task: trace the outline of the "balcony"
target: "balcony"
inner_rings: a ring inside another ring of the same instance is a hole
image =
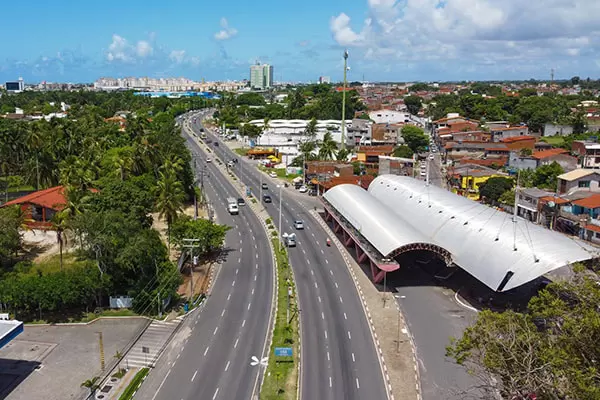
[[[561,209],[558,213],[558,216],[578,224],[587,224],[589,220],[590,219],[588,215],[582,214],[577,215],[570,212],[565,211]],[[599,225],[600,227],[600,222]]]

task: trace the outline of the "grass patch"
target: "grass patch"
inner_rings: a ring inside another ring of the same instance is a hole
[[[271,239],[275,250],[278,273],[277,312],[270,355],[260,398],[265,400],[286,399],[296,399],[298,371],[297,367],[299,359],[298,348],[298,325],[295,287],[289,265],[287,251],[282,245],[279,251],[279,240]],[[274,352],[274,347],[293,347],[293,357],[275,359]],[[293,295],[290,301],[289,320],[287,307],[288,299],[288,287],[292,288]]]
[[[111,375],[112,377],[120,379],[121,378],[126,374],[127,370],[123,368],[119,368],[119,370],[115,373]]]
[[[245,148],[235,148],[234,151],[237,154],[241,156],[246,156],[248,152],[251,149]]]
[[[16,271],[22,274],[31,276],[44,275],[61,271],[60,259],[60,255],[56,254],[49,257],[37,263],[31,264],[22,264],[17,266]],[[92,264],[92,261],[78,258],[75,254],[67,253],[63,255],[63,263],[62,270],[68,270]]]
[[[132,398],[134,393],[135,393],[141,384],[143,380],[148,373],[150,368],[143,368],[137,373],[128,386],[118,399],[121,400],[128,400]]]
[[[89,322],[99,317],[126,317],[137,316],[139,315],[132,310],[128,309],[111,309],[105,310],[99,313],[88,313],[78,322]]]
[[[555,147],[559,147],[563,146],[565,142],[563,137],[561,136],[549,136],[547,137],[543,137],[542,136],[541,141],[548,143]]]

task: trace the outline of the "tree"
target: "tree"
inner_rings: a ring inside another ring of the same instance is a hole
[[[397,147],[396,147],[394,151],[394,157],[407,158],[412,158],[414,154],[414,153],[411,149],[411,148],[406,145],[402,145]]]
[[[347,161],[350,152],[347,148],[343,148],[339,150],[338,150],[336,155],[336,159],[342,161]]]
[[[182,211],[184,196],[182,184],[176,179],[175,173],[171,170],[166,170],[159,173],[158,190],[158,196],[156,204],[156,207],[159,213],[159,217],[164,219],[167,223],[167,227],[169,246],[170,247],[171,225],[177,218],[178,213]]]
[[[513,189],[505,191],[505,192],[499,197],[498,202],[502,204],[510,206],[514,206],[515,204],[515,193],[514,189]]]
[[[180,251],[183,251],[183,239],[199,239],[198,247],[193,250],[196,255],[203,256],[221,248],[224,242],[225,236],[230,227],[216,224],[208,220],[202,219],[193,220],[190,216],[185,215],[178,218],[174,223],[172,229],[173,243],[179,247]]]
[[[530,300],[526,313],[512,311],[494,312],[487,310],[480,312],[475,323],[465,330],[461,338],[452,340],[446,354],[482,379],[482,389],[491,394],[497,389],[504,399],[526,400],[531,393],[541,400],[570,399],[596,399],[600,397],[600,386],[597,382],[598,376],[597,361],[600,356],[600,347],[596,345],[600,327],[597,306],[600,302],[600,287],[594,279],[578,273],[571,281],[551,283]]]
[[[323,139],[319,144],[319,158],[324,160],[328,160],[333,159],[336,154],[337,150],[337,144],[333,138],[331,132],[325,132]]]
[[[22,237],[19,230],[23,222],[23,216],[18,206],[1,208],[0,209],[0,226],[3,226],[0,230],[0,266],[2,261],[7,259],[18,253],[18,252],[22,247]]]
[[[305,162],[313,159],[313,153],[316,148],[316,143],[313,141],[305,141],[300,143],[298,148],[303,158],[303,163],[306,163]]]
[[[240,132],[242,135],[252,139],[258,138],[263,132],[262,128],[258,126],[254,125],[250,123],[246,123],[241,127]]]
[[[533,181],[532,183],[534,187],[542,188],[547,189],[556,190],[557,184],[557,177],[565,172],[563,169],[557,162],[553,162],[553,163],[540,166],[534,171],[533,176]]]
[[[523,148],[519,151],[519,155],[522,157],[531,156],[533,152],[532,151],[531,149],[527,148]]]
[[[479,185],[479,194],[483,197],[488,201],[492,201],[496,202],[501,198],[502,194],[512,189],[514,183],[512,179],[503,177],[491,177],[486,181]]]
[[[312,118],[308,123],[306,127],[304,132],[305,134],[309,139],[310,140],[314,140],[316,136],[317,132],[317,120],[316,118]]]
[[[99,386],[98,381],[99,383],[100,378],[96,376],[81,383],[81,387],[85,387],[89,389],[91,394],[93,395],[98,388]]]
[[[428,145],[428,139],[423,130],[415,126],[411,125],[406,125],[402,127],[401,133],[405,143],[413,152],[420,152],[425,150]]]
[[[422,106],[422,100],[419,96],[415,96],[411,95],[404,98],[404,102],[409,112],[414,115],[417,115],[420,110]]]

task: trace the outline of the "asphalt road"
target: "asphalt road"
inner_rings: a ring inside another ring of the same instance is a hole
[[[301,343],[302,353],[301,398],[309,400],[368,399],[376,400],[387,398],[383,376],[371,333],[354,284],[341,255],[335,247],[327,247],[325,243],[327,236],[310,214],[297,202],[293,187],[282,188],[282,232],[293,231],[293,219],[304,219],[305,227],[304,231],[296,231],[298,247],[289,249],[290,261],[295,274],[301,317]],[[220,141],[219,146],[210,146],[222,160],[239,159],[234,171],[259,199],[261,181],[267,184],[274,203],[264,204],[275,225],[279,223],[279,190],[275,185],[282,182],[271,179],[234,153],[215,135],[207,131],[209,141]],[[201,118],[197,118],[194,128],[196,133],[200,134]]]
[[[219,223],[231,226],[226,239],[227,255],[216,280],[211,294],[201,311],[190,316],[194,319],[188,323],[192,330],[184,347],[171,366],[164,366],[153,371],[136,395],[138,399],[168,400],[177,399],[247,400],[251,398],[257,386],[259,369],[250,365],[251,356],[264,357],[266,336],[269,329],[274,280],[272,257],[265,233],[258,219],[249,208],[241,207],[239,215],[231,216],[226,209],[226,197],[239,197],[232,186],[211,163],[205,163],[208,174],[204,179],[205,193],[213,205]],[[201,154],[200,147],[189,137],[187,143],[192,153]]]

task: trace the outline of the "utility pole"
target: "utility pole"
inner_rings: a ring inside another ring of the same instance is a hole
[[[345,111],[346,94],[347,76],[347,66],[348,52],[349,51],[345,50],[344,55],[344,63],[343,82],[342,105],[342,118],[341,147],[343,151],[346,146],[345,134],[346,134]]]
[[[197,264],[198,260],[197,256],[193,255],[193,249],[200,247],[199,243],[200,239],[191,239],[185,238],[181,241],[183,241],[183,248],[188,250],[190,256],[192,260],[192,264],[190,268],[190,288],[191,292],[189,300],[190,305],[190,309],[193,304],[194,292],[194,278],[193,271]]]
[[[39,166],[39,160],[37,154],[36,157],[36,181],[37,187],[36,185],[36,190],[39,190],[40,188],[40,183]]]
[[[155,260],[154,260],[156,271],[156,277],[158,284],[159,282],[157,293],[157,298],[158,316],[160,318],[162,318],[162,307],[160,295],[160,287],[159,274],[158,265],[155,258]]]

